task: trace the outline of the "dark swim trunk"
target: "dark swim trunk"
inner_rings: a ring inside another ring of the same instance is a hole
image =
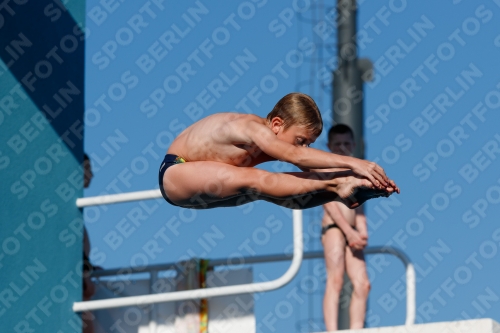
[[[328,230],[332,228],[336,228],[340,229],[338,225],[334,223],[328,225],[327,226],[323,226],[321,229],[321,235],[323,236]]]
[[[186,161],[181,157],[176,155],[170,154],[166,154],[164,159],[160,167],[159,172],[159,187],[162,194],[162,195],[166,201],[172,205],[177,206],[179,206],[170,201],[170,200],[167,196],[164,189],[163,184],[163,178],[166,171],[169,167],[176,164],[185,163]]]
[[[329,229],[333,228],[337,228],[343,233],[342,231],[337,224],[333,223],[326,226],[323,226],[321,229],[321,236],[323,236]],[[344,233],[344,237],[345,239],[347,245],[348,243],[347,239]],[[354,230],[357,230],[355,229],[357,228],[353,227]]]

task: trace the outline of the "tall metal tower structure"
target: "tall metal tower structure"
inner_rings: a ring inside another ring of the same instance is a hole
[[[338,67],[333,74],[333,117],[334,123],[341,123],[350,126],[353,131],[356,144],[354,156],[360,158],[365,158],[365,148],[363,128],[364,118],[364,105],[363,80],[368,81],[372,80],[373,76],[373,66],[370,60],[366,59],[359,59],[357,49],[357,4],[356,0],[337,0],[337,55]],[[344,284],[339,304],[339,329],[349,329],[349,313],[350,297],[352,290],[352,286],[346,274],[344,276]]]
[[[305,58],[305,65],[297,69],[297,85],[296,90],[307,93],[313,97],[322,110],[326,110],[325,102],[327,96],[333,96],[332,111],[333,119],[325,119],[325,125],[331,122],[349,125],[353,130],[357,144],[354,156],[364,158],[363,121],[363,80],[371,80],[372,66],[370,61],[366,59],[358,59],[356,35],[357,21],[357,5],[356,0],[319,0],[310,5],[307,11],[298,13],[298,36],[311,38],[316,50],[311,56]],[[300,310],[305,310],[295,324],[298,332],[318,331],[323,325],[321,314],[321,304],[324,293],[324,285],[317,290],[307,294],[307,304]],[[347,329],[349,325],[349,306],[352,286],[346,274],[345,281],[339,304],[339,329]],[[305,216],[309,228],[320,228],[323,210],[308,210]],[[322,248],[318,237],[311,237],[307,242],[308,250],[318,250]],[[314,261],[310,260],[304,267],[310,276],[314,275],[313,271]],[[323,74],[327,67],[332,75],[329,80]]]
[[[337,0],[337,29],[338,47],[337,51],[338,61],[338,68],[334,71],[333,88],[333,107],[334,123],[340,123],[345,124],[351,127],[354,133],[354,139],[357,144],[354,154],[355,157],[364,158],[363,111],[363,80],[371,80],[372,66],[371,62],[367,59],[358,59],[356,35],[357,33],[357,5],[356,0]]]

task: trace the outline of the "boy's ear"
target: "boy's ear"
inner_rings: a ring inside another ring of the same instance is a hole
[[[275,117],[271,119],[271,130],[277,135],[280,131],[283,125],[284,125],[284,121],[279,117]]]

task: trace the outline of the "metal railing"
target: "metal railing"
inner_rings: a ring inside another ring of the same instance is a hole
[[[131,192],[126,193],[105,195],[92,197],[80,198],[77,199],[76,202],[77,207],[81,208],[90,206],[103,205],[135,201],[154,199],[162,198],[161,192],[158,188],[154,190],[150,190]]]
[[[402,262],[405,267],[406,275],[406,296],[407,300],[406,307],[406,316],[405,325],[412,325],[415,323],[416,313],[416,278],[415,271],[414,267],[409,258],[404,252],[396,248],[392,247],[383,247],[380,246],[376,247],[369,247],[364,250],[365,255],[380,253],[383,254],[390,254],[395,256],[399,258]]]
[[[204,298],[269,291],[283,287],[292,280],[300,268],[302,259],[312,259],[323,258],[323,251],[303,253],[302,211],[293,209],[293,257],[284,254],[248,257],[242,258],[243,264],[251,264],[292,260],[291,264],[286,272],[280,278],[270,281],[202,289],[198,289],[147,295],[123,297],[111,299],[80,302],[74,302],[73,311],[78,312],[138,305],[145,305],[165,302]],[[392,247],[369,247],[364,250],[366,255],[379,253],[394,255],[400,259],[405,266],[406,274],[406,290],[407,305],[405,325],[414,325],[416,314],[416,279],[414,267],[407,255],[399,249]],[[150,190],[84,198],[79,198],[76,203],[78,207],[82,207],[161,198],[162,196],[160,190]],[[174,269],[178,266],[176,262],[167,264],[153,265],[137,270],[133,268],[126,269],[127,272],[140,273],[150,273],[150,287],[158,278],[158,272]],[[125,268],[95,271],[92,276],[97,277],[111,276],[120,274]],[[210,260],[209,267],[222,266],[231,266],[227,259]]]
[[[280,288],[290,282],[297,273],[301,264],[303,252],[302,211],[298,210],[293,210],[293,252],[292,263],[286,272],[280,277],[274,280],[263,282],[245,284],[239,285],[200,289],[171,292],[156,294],[137,296],[133,296],[102,300],[79,302],[73,303],[73,311],[78,312],[137,305],[145,305],[163,302],[178,301],[182,300],[208,298],[212,297],[261,292],[273,290]]]
[[[399,249],[392,247],[369,247],[364,250],[365,255],[376,254],[390,254],[395,256],[401,260],[405,267],[406,275],[406,296],[407,300],[406,305],[406,314],[405,325],[411,325],[415,323],[416,309],[416,279],[414,267],[409,258]],[[128,268],[111,269],[94,271],[91,277],[98,277],[115,276],[123,273],[132,274],[149,273],[151,278],[151,285],[153,285],[158,276],[158,272],[171,270],[175,270],[179,263],[167,263],[163,264],[152,265],[138,269],[132,267]],[[244,257],[239,260],[238,266],[273,262],[286,261],[291,259],[290,255],[282,254],[276,255],[268,255],[248,257]],[[233,266],[227,259],[216,259],[209,261],[209,268],[225,266]],[[304,260],[311,259],[320,259],[324,257],[324,251],[304,252],[303,257]]]

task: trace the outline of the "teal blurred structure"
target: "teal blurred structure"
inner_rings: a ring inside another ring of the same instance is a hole
[[[81,332],[81,319],[72,310],[72,304],[82,299],[82,214],[75,204],[76,197],[82,197],[83,175],[81,165],[83,161],[84,68],[85,18],[85,1],[72,1],[64,5],[59,1],[39,0],[35,1],[3,1],[0,11],[0,179],[0,318],[3,332]]]

